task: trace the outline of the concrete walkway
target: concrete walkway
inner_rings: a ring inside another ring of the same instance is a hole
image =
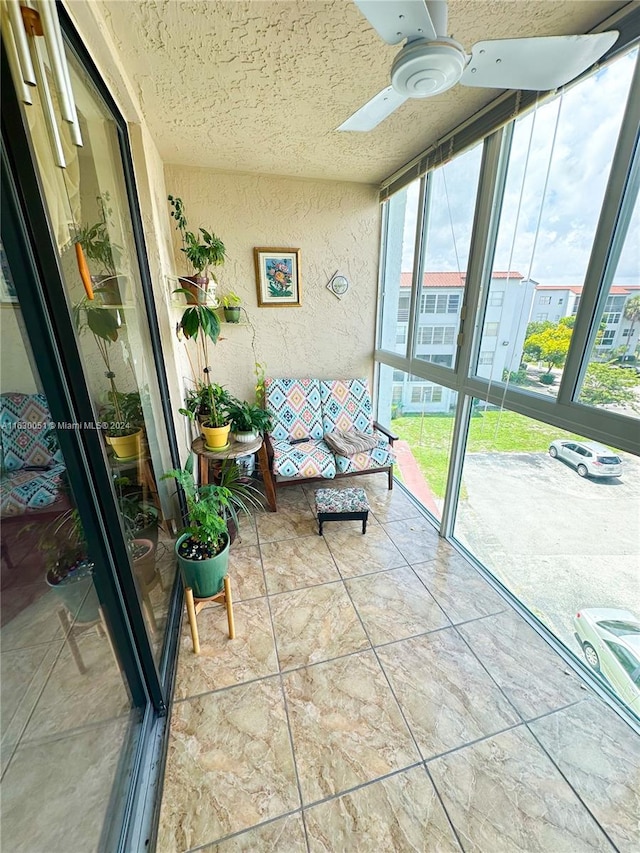
[[[427,483],[411,451],[409,444],[403,440],[397,440],[393,445],[396,455],[397,462],[404,484],[413,494],[436,518],[440,519],[441,512]]]

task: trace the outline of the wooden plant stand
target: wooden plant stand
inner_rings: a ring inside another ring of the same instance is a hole
[[[209,603],[214,602],[222,604],[226,607],[229,633],[229,639],[235,639],[235,629],[229,575],[224,577],[224,586],[222,590],[214,596],[205,598],[195,598],[190,587],[185,587],[185,596],[194,654],[200,654],[200,647],[197,623],[197,615],[203,607]]]

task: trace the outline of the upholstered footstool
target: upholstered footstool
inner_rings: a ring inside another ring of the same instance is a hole
[[[324,521],[362,520],[362,533],[365,534],[368,517],[369,507],[365,491],[361,488],[348,488],[339,490],[333,489],[320,489],[315,491],[315,503],[319,527],[318,532],[321,536],[323,532]]]

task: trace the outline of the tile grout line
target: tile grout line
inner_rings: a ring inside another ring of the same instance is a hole
[[[310,846],[304,811],[304,802],[297,762],[288,704],[285,690],[277,639],[270,598],[268,591],[267,581],[262,552],[261,543],[258,544],[260,561],[266,593],[266,597],[277,664],[279,684],[285,712],[290,747],[300,806],[300,810],[307,853],[310,853]]]
[[[183,853],[197,853],[212,847],[212,845],[216,845],[244,835],[256,829],[270,825],[282,819],[286,819],[290,817],[301,813],[301,809],[299,808],[281,814],[272,818],[269,818],[258,823],[218,838],[212,841],[208,841],[194,847],[187,848]]]
[[[387,684],[397,708],[414,744],[418,754],[422,760],[422,764],[429,779],[433,782],[427,769],[424,757],[412,728],[409,724],[402,707],[394,691],[388,676],[377,653],[375,646],[371,645],[379,668]],[[462,850],[463,848],[453,821],[446,808],[438,790],[434,785],[434,789],[443,809],[446,818],[456,839],[460,845]],[[367,637],[371,644],[371,639],[360,614],[347,587],[347,593],[356,612]],[[405,771],[410,768],[404,768]]]
[[[546,756],[558,773],[568,786],[578,801],[589,815],[611,845],[614,851],[619,851],[618,847],[613,841],[606,830],[584,800],[582,796],[574,787],[564,772],[549,751],[531,728],[528,722],[525,722],[525,727],[541,750]]]

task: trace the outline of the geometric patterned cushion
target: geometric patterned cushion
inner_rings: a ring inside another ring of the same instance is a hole
[[[27,468],[47,468],[58,462],[62,462],[61,454],[56,441],[54,453],[49,449],[48,442],[53,443],[50,436],[55,440],[55,430],[50,426],[51,418],[45,396],[39,393],[25,394],[12,392],[0,394],[0,428],[2,432],[2,451],[3,455],[2,466],[4,471],[16,471]]]
[[[356,471],[361,471],[375,468],[386,467],[394,463],[395,459],[395,455],[392,447],[385,438],[380,438],[377,446],[371,450],[349,456],[335,455],[336,468],[338,473],[350,473]]]
[[[321,477],[329,479],[334,479],[336,472],[335,457],[323,440],[320,439],[292,445],[287,441],[271,441],[274,453],[273,470],[274,475],[286,478],[312,478]]]
[[[320,513],[365,512],[369,510],[369,506],[364,488],[348,488],[346,489],[320,489],[315,491],[315,501],[316,511]]]
[[[359,430],[368,434],[373,434],[372,417],[372,405],[367,379],[350,379],[346,380],[320,380],[320,392],[322,404],[322,417],[323,433],[329,433],[338,430]]]
[[[270,378],[265,380],[265,408],[272,417],[273,426],[269,435],[273,442],[284,442],[291,438],[323,439],[319,379],[276,379]]]
[[[65,468],[65,464],[58,464],[48,469],[38,471],[34,470],[22,470],[6,474],[2,478],[0,482],[0,512],[3,517],[20,515],[29,510],[41,509],[54,503],[57,498],[61,496],[61,489]]]

